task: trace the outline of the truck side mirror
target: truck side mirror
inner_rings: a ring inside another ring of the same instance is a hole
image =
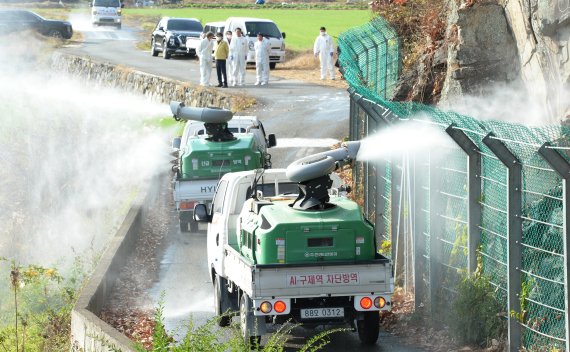
[[[121,8],[124,8],[124,3],[121,3]]]
[[[282,32],[282,36],[284,40],[286,37],[286,33],[284,32]]]
[[[180,148],[181,142],[181,138],[179,137],[177,137],[172,140],[172,149],[177,150],[181,149]]]
[[[269,148],[273,147],[277,145],[276,141],[276,137],[275,134],[269,134],[268,137],[267,143],[267,147]]]
[[[211,222],[211,217],[209,213],[208,215],[208,211],[206,205],[202,203],[200,203],[195,205],[194,210],[194,220],[198,222],[207,222],[207,223]]]

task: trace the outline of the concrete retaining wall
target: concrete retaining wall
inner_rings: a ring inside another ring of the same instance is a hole
[[[125,91],[142,94],[157,102],[168,103],[173,100],[183,102],[188,106],[195,106],[200,107],[211,106],[225,108],[236,112],[254,104],[255,100],[243,94],[236,93],[228,94],[216,89],[200,87],[184,82],[150,74],[125,67],[95,61],[86,58],[55,52],[50,60],[52,69],[63,72],[87,81],[91,84],[95,84],[105,87],[118,88]]]
[[[72,312],[71,323],[72,351],[83,351],[87,352],[96,351],[133,351],[133,343],[125,336],[98,317],[105,303],[112,292],[114,283],[135,245],[136,240],[140,232],[145,210],[145,205],[150,196],[151,191],[146,191],[137,197],[118,231],[112,239],[87,284],[83,289]]]

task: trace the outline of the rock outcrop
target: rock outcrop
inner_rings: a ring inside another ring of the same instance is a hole
[[[447,35],[448,49],[448,60],[447,73],[440,103],[444,106],[461,99],[464,95],[473,95],[484,96],[492,91],[493,86],[504,84],[524,87],[529,99],[533,99],[542,106],[545,116],[552,121],[561,119],[570,113],[570,98],[569,94],[570,76],[570,0],[488,0],[471,1],[467,4],[457,5],[456,0],[450,0]]]

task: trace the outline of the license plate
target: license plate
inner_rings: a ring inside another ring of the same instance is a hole
[[[301,309],[300,311],[302,319],[309,319],[330,318],[340,318],[344,317],[344,308],[310,308],[308,309]]]

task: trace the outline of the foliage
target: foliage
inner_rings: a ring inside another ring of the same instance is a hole
[[[386,19],[396,30],[401,41],[403,62],[404,70],[416,63],[421,54],[435,50],[436,42],[441,41],[444,37],[446,25],[445,20],[445,1],[441,0],[416,0],[402,1],[376,0],[371,3],[372,9],[374,13]]]
[[[85,279],[83,264],[78,257],[68,279],[64,279],[56,268],[49,268],[37,265],[19,265],[14,261],[10,261],[10,280],[9,285],[12,292],[12,302],[2,306],[0,325],[0,347],[6,351],[60,351],[69,350],[71,317],[71,311],[76,300],[76,294]],[[6,258],[0,258],[2,262],[8,262]]]
[[[241,335],[239,324],[233,324],[227,329],[227,333],[222,333],[221,328],[216,327],[220,317],[212,318],[203,325],[197,327],[191,318],[188,323],[186,333],[180,342],[175,342],[171,335],[166,331],[164,324],[164,294],[162,294],[155,311],[155,323],[153,331],[153,344],[150,351],[157,352],[182,352],[186,351],[221,352],[231,351],[236,352],[244,351],[279,352],[285,351],[285,345],[292,330],[300,325],[284,323],[276,332],[271,335],[263,346],[253,343],[245,342]],[[329,338],[331,334],[348,330],[346,329],[333,329],[321,332],[311,338],[300,348],[300,352],[312,352],[319,351],[330,342]],[[138,352],[148,351],[140,342],[135,348]]]
[[[390,254],[392,250],[392,245],[390,240],[386,240],[382,242],[381,247],[379,251],[382,254]]]
[[[478,344],[494,338],[499,338],[505,334],[506,324],[497,313],[502,311],[502,306],[496,298],[493,287],[485,276],[479,275],[473,275],[464,279],[457,287],[457,295],[453,304],[449,321],[452,333],[460,342]]]

